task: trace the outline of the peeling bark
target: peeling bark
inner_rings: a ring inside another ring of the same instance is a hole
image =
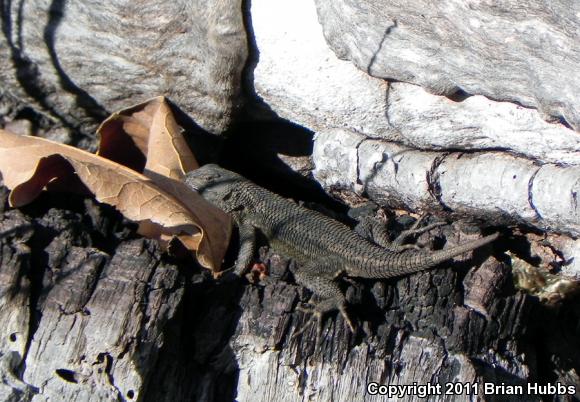
[[[540,229],[580,236],[580,228],[578,217],[580,213],[576,200],[580,181],[580,169],[576,166],[539,165],[527,159],[500,152],[471,153],[459,152],[438,153],[434,152],[425,152],[383,141],[368,139],[359,134],[342,130],[317,133],[313,155],[315,165],[314,176],[327,189],[345,189],[369,196],[381,204],[396,208],[447,212],[456,217],[471,217],[485,221],[489,225],[502,225],[523,224]]]

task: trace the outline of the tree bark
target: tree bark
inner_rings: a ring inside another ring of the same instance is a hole
[[[23,210],[3,209],[0,222],[0,256],[2,352],[1,400],[149,400],[153,401],[198,400],[374,400],[365,387],[371,382],[394,385],[442,383],[441,395],[432,395],[432,400],[470,400],[469,395],[445,396],[445,383],[488,383],[526,386],[528,382],[580,385],[575,369],[580,357],[577,343],[568,341],[576,336],[577,303],[549,310],[532,297],[514,289],[510,269],[500,259],[503,245],[485,249],[434,270],[387,281],[355,280],[345,290],[360,328],[352,335],[341,317],[327,317],[321,339],[317,339],[314,326],[298,337],[292,335],[308,318],[295,308],[300,301],[308,301],[311,296],[292,281],[287,260],[262,247],[260,257],[269,267],[270,279],[258,284],[230,281],[215,282],[192,261],[176,262],[161,253],[155,243],[138,238],[132,224],[124,222],[114,210],[79,197],[46,194]],[[468,227],[453,226],[438,234],[451,246],[470,237]],[[480,387],[481,400],[496,400],[498,395],[484,396]],[[7,192],[3,187],[1,203],[5,206]],[[455,384],[464,394],[469,389]]]

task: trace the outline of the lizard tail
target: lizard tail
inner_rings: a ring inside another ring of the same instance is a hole
[[[430,257],[429,267],[431,267],[457,256],[476,249],[485,245],[497,239],[500,233],[495,233],[476,240],[465,243],[449,249],[436,251],[431,254]]]
[[[405,253],[395,253],[391,252],[386,256],[367,265],[363,263],[364,268],[357,270],[351,267],[347,270],[347,275],[371,278],[386,278],[400,276],[428,269],[454,257],[481,247],[493,241],[498,238],[499,233],[495,233],[484,237],[480,239],[465,243],[452,248],[436,251],[417,251]]]

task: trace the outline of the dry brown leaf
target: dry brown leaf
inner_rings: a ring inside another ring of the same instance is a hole
[[[100,135],[100,144],[97,154],[138,171],[149,177],[159,175],[179,180],[188,172],[199,167],[199,166],[181,133],[182,129],[176,122],[169,106],[164,97],[158,97],[115,113],[103,122],[96,132]]]
[[[117,163],[67,145],[55,143],[41,138],[16,135],[0,129],[0,169],[6,186],[12,190],[9,200],[12,206],[19,206],[31,201],[45,188],[62,180],[69,180],[72,174],[76,174],[81,181],[95,196],[97,200],[114,206],[129,219],[139,222],[150,222],[152,227],[156,227],[160,237],[170,238],[176,236],[190,249],[197,249],[197,256],[200,263],[207,268],[218,270],[229,240],[231,220],[225,213],[208,203],[196,193],[190,190],[182,183],[168,179],[160,186],[145,176]],[[167,192],[162,188],[173,189],[179,198]]]
[[[214,261],[221,261],[225,254],[228,246],[232,228],[231,223],[231,218],[226,213],[219,209],[212,206],[212,208],[204,208],[203,226],[207,233],[208,241],[200,244],[199,248],[202,255],[212,255]],[[199,210],[198,199],[205,201],[198,193],[193,191],[183,182],[169,179],[164,177],[156,177],[155,182],[160,188],[172,195],[190,210]],[[178,236],[180,241],[188,248],[188,239]],[[211,239],[226,239],[226,241],[216,242]],[[216,270],[220,269],[218,264]],[[193,193],[195,197],[190,196]]]
[[[97,154],[120,163],[142,173],[151,179],[164,190],[173,195],[191,209],[197,208],[192,203],[191,190],[184,185],[175,181],[183,178],[188,171],[198,168],[198,164],[181,133],[182,129],[176,122],[164,97],[157,97],[115,113],[103,122],[97,131],[100,137],[99,149]],[[228,217],[226,225],[223,211],[206,209],[205,219],[210,223],[204,227],[208,233],[208,239],[229,239],[231,224]],[[165,247],[171,240],[158,225],[148,221],[142,221],[137,232],[145,236],[159,240]],[[212,255],[215,261],[222,259],[228,243],[209,241],[200,243],[201,255]],[[180,241],[189,249],[196,247],[188,236],[178,236]],[[176,180],[167,180],[167,177]]]

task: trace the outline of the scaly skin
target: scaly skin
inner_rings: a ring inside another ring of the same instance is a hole
[[[297,260],[302,265],[295,274],[297,281],[325,299],[316,311],[319,318],[324,312],[339,309],[353,328],[345,312],[346,304],[343,296],[334,279],[342,274],[350,277],[373,278],[387,278],[405,275],[433,267],[442,262],[490,243],[498,237],[497,233],[446,250],[432,251],[417,250],[398,252],[379,246],[361,237],[345,225],[317,212],[299,206],[293,202],[260,187],[239,175],[215,165],[206,165],[187,174],[186,183],[213,204],[231,214],[240,229],[241,236],[241,252],[235,269],[240,275],[246,269],[252,256],[254,241],[254,229],[260,230],[274,249]]]

